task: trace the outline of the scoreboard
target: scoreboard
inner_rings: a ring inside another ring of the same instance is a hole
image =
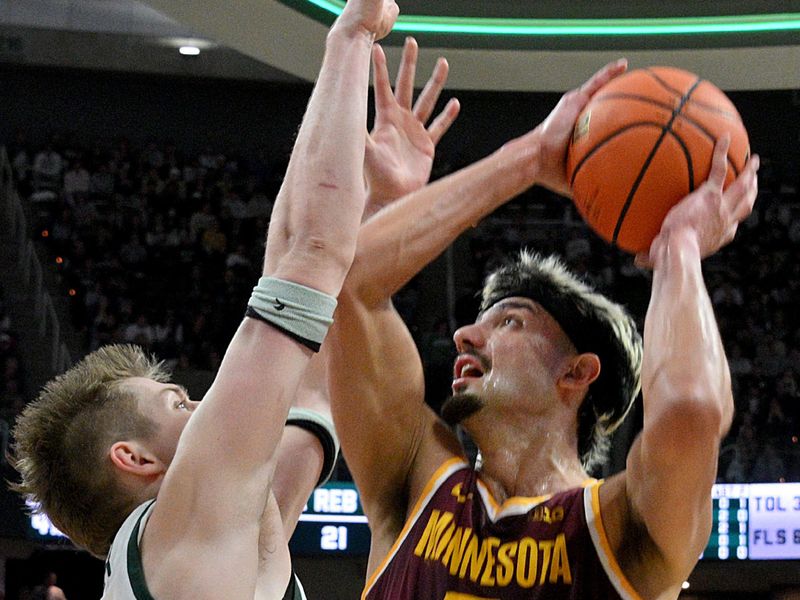
[[[330,482],[314,491],[301,516],[289,545],[291,553],[296,556],[347,555],[367,555],[369,551],[370,535],[367,519],[364,515],[359,496],[354,484],[346,482]]]
[[[763,560],[800,559],[800,483],[776,483],[772,484],[716,484],[712,489],[713,517],[712,533],[701,558],[705,560]],[[369,550],[370,534],[359,496],[354,484],[347,482],[331,482],[315,490],[305,507],[290,543],[291,552],[297,556],[322,556],[367,555]],[[63,536],[42,514],[29,517],[29,537],[42,541],[53,541]]]
[[[712,490],[713,512],[713,526],[709,542],[700,558],[716,560],[765,560],[800,559],[800,483],[769,484],[716,484]]]

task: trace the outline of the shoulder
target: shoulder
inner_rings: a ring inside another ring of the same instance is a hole
[[[606,549],[616,562],[620,570],[634,588],[644,595],[675,588],[670,576],[671,571],[667,562],[651,537],[643,518],[636,511],[630,500],[627,488],[627,473],[624,471],[615,475],[598,487],[593,504]]]
[[[394,504],[398,509],[393,511],[388,510],[370,520],[372,539],[370,556],[372,561],[387,554],[399,537],[419,520],[426,510],[433,508],[443,509],[463,490],[464,496],[473,485],[477,476],[464,457],[451,454],[441,456],[438,463],[429,465],[425,470],[414,469],[406,495],[399,494]],[[392,505],[387,502],[387,507]],[[398,508],[402,504],[402,510]]]

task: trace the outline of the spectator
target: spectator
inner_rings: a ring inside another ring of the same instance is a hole
[[[60,216],[52,225],[50,229],[49,240],[53,246],[54,250],[59,253],[64,251],[76,233],[74,219],[72,210],[68,207],[63,207],[61,211]]]
[[[31,600],[67,600],[63,590],[57,585],[57,577],[55,573],[49,572],[45,578],[44,582],[34,587],[31,594]]]
[[[100,165],[97,171],[91,176],[90,185],[90,192],[92,197],[102,201],[109,200],[113,195],[115,188],[115,179],[107,163]]]
[[[757,434],[755,426],[748,420],[741,425],[735,444],[732,460],[725,473],[724,481],[731,483],[764,482],[778,482],[784,475],[786,471],[784,464],[772,443]]]
[[[153,329],[154,337],[154,352],[165,359],[174,359],[178,357],[184,341],[183,326],[178,320],[174,311],[168,311],[160,322],[156,324]]]
[[[774,339],[771,344],[762,344],[758,346],[755,362],[755,366],[760,375],[764,376],[774,381],[781,375],[787,366],[787,351],[786,346],[780,339]]]
[[[165,247],[167,244],[167,235],[164,215],[159,213],[155,215],[151,227],[145,234],[145,245],[151,249],[159,249]]]
[[[69,201],[75,194],[88,195],[90,190],[91,178],[89,171],[84,166],[81,160],[75,160],[64,174],[63,191]]]
[[[33,187],[34,191],[56,191],[60,189],[63,163],[61,154],[54,149],[52,143],[49,144],[35,156],[32,167],[33,181]]]
[[[229,269],[243,269],[249,272],[252,268],[252,264],[247,254],[247,250],[245,244],[238,244],[235,251],[228,254],[225,265]]]
[[[143,165],[148,168],[160,169],[164,163],[164,155],[157,145],[154,141],[149,141],[141,156]]]
[[[120,337],[117,332],[118,330],[118,318],[110,308],[108,300],[104,297],[100,302],[97,315],[93,321],[89,348],[92,352],[102,346],[113,343]]]
[[[16,183],[21,197],[27,197],[31,191],[30,183],[31,169],[31,154],[24,130],[18,130],[15,134],[13,142],[8,145],[7,150],[7,154],[14,173]]]
[[[199,240],[203,232],[216,222],[216,218],[213,213],[211,204],[209,202],[205,202],[200,210],[192,214],[189,223],[189,227],[190,239],[195,242]]]
[[[227,237],[220,229],[218,220],[214,219],[202,233],[201,240],[202,247],[205,253],[210,256],[223,256],[227,248]]]
[[[130,234],[127,242],[120,248],[119,256],[122,263],[127,267],[142,268],[148,257],[147,248],[142,244],[138,234]]]
[[[272,202],[262,190],[256,191],[247,204],[247,213],[250,218],[267,218],[271,215],[273,204]]]
[[[76,226],[80,229],[89,230],[98,218],[98,213],[95,204],[89,200],[83,192],[77,192],[71,196],[71,206]]]
[[[732,375],[737,378],[748,376],[752,373],[753,369],[752,361],[744,355],[740,344],[736,342],[731,342],[728,354],[728,361],[731,372]]]
[[[150,349],[155,339],[155,333],[154,329],[150,324],[147,317],[144,313],[140,313],[137,317],[135,322],[128,325],[125,329],[124,338],[126,342],[136,344]]]

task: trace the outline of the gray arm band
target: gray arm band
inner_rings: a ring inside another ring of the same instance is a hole
[[[294,425],[307,430],[318,438],[323,448],[324,458],[320,478],[317,483],[317,488],[325,483],[331,476],[339,454],[339,441],[333,423],[329,418],[318,412],[310,409],[291,407],[285,425]]]
[[[261,277],[254,288],[248,304],[247,316],[261,319],[281,330],[314,351],[318,351],[333,320],[333,314],[337,305],[336,299],[326,294],[299,284],[271,277]]]

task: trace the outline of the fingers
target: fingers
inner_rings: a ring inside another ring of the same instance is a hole
[[[428,132],[435,146],[448,130],[457,117],[460,111],[460,102],[455,98],[451,98],[443,110],[434,120],[428,128]]]
[[[376,108],[379,112],[391,104],[393,100],[393,94],[389,77],[385,53],[380,45],[374,44],[372,54],[373,66],[374,96]]]
[[[744,169],[734,182],[725,192],[725,196],[732,199],[731,215],[735,223],[739,223],[748,217],[752,211],[758,193],[757,174],[760,162],[759,155],[753,155],[749,160]]]
[[[412,37],[407,37],[404,46],[402,54],[401,63],[399,67],[395,87],[395,95],[398,103],[401,107],[410,109],[412,104],[416,66],[418,54],[418,46],[416,40]]]
[[[449,66],[445,58],[439,58],[435,66],[432,74],[418,98],[414,106],[413,111],[418,120],[424,124],[430,119],[437,101],[446,82],[449,70]]]
[[[593,95],[608,82],[619,75],[625,72],[627,68],[627,59],[622,58],[610,63],[606,65],[598,71],[587,81],[578,90],[589,98]]]
[[[707,182],[711,186],[718,190],[722,190],[726,177],[728,165],[727,156],[728,149],[730,145],[730,134],[726,132],[715,143],[712,159],[712,163]]]

